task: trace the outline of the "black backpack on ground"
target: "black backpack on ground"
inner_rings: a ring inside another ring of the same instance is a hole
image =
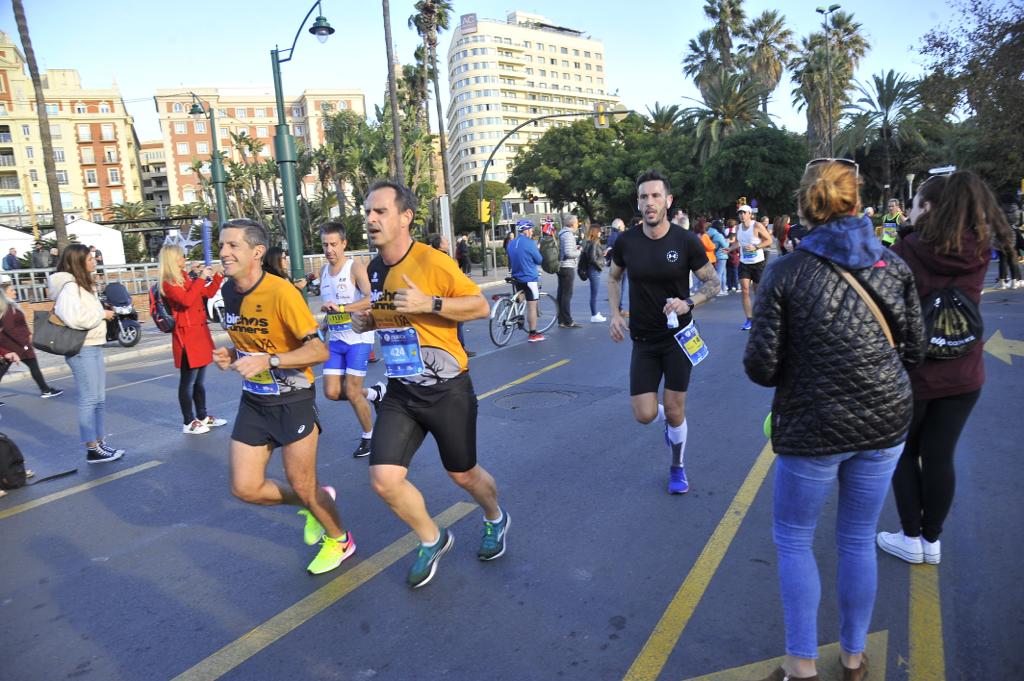
[[[24,457],[17,445],[5,435],[0,432],[0,489],[8,490],[23,487],[26,483],[26,471]]]
[[[946,287],[921,298],[922,316],[925,331],[926,347],[925,355],[927,359],[939,360],[956,359],[968,354],[983,337],[983,321],[977,305],[957,287]]]

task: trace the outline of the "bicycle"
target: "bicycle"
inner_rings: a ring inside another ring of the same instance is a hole
[[[493,295],[492,300],[496,301],[491,310],[489,328],[491,340],[499,347],[506,345],[517,328],[526,332],[526,301],[524,292],[516,292],[514,286],[512,292]],[[548,293],[540,292],[538,300],[537,321],[537,331],[543,333],[553,326],[557,318],[557,303]],[[505,282],[512,284],[512,277],[506,277]]]

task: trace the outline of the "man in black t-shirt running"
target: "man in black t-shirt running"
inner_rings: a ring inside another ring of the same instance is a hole
[[[613,341],[621,342],[628,331],[633,343],[630,371],[630,390],[633,412],[637,421],[646,424],[663,417],[666,422],[665,437],[671,451],[669,494],[681,494],[690,490],[682,462],[686,439],[685,402],[692,362],[674,336],[692,323],[692,309],[713,299],[721,288],[719,278],[698,236],[668,221],[667,210],[673,199],[667,179],[657,171],[647,171],[637,178],[638,207],[643,219],[642,228],[625,231],[614,243],[608,284],[611,319],[610,334]],[[629,273],[629,322],[620,312],[621,286],[624,271]],[[688,279],[692,271],[702,283],[699,290],[691,298]],[[657,391],[664,376],[663,406],[659,404]],[[699,345],[699,338],[686,344],[691,349]]]

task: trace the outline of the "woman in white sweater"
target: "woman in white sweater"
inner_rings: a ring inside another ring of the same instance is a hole
[[[96,261],[87,246],[73,243],[65,249],[57,265],[55,273],[50,276],[50,296],[55,299],[54,312],[68,327],[87,331],[85,342],[79,354],[65,358],[75,379],[78,395],[78,411],[80,435],[87,448],[87,462],[91,464],[116,461],[124,455],[124,450],[108,446],[104,440],[105,368],[102,348],[106,340],[106,322],[114,313],[103,308],[92,287],[93,275],[96,269]]]

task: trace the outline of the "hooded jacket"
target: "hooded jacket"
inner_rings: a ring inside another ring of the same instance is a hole
[[[959,252],[952,254],[938,254],[930,245],[922,243],[916,233],[911,233],[897,243],[893,250],[904,259],[912,271],[918,292],[923,299],[943,288],[957,287],[976,305],[980,304],[981,292],[988,267],[987,248],[983,257],[977,256],[978,237],[973,230],[967,231]],[[910,372],[915,400],[928,400],[971,392],[981,388],[985,380],[983,355],[984,342],[976,344],[964,357],[948,360],[925,360]]]
[[[758,384],[776,388],[772,409],[772,445],[777,454],[811,456],[888,448],[906,440],[913,408],[910,380],[905,367],[917,364],[923,357],[923,333],[920,305],[910,270],[902,260],[881,245],[868,218],[848,217],[811,229],[793,254],[770,261],[757,291],[752,326],[743,362],[748,376]],[[829,261],[851,272],[880,307],[894,337],[895,350],[889,346],[881,326],[860,296],[832,267]]]
[[[84,345],[89,346],[103,345],[106,341],[106,327],[103,307],[96,295],[90,290],[83,289],[75,281],[72,274],[65,272],[56,272],[49,277],[50,287],[50,296],[54,298],[54,313],[69,327],[88,331]]]

